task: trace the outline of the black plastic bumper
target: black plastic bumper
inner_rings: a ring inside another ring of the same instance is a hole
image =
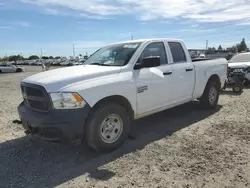
[[[88,104],[84,108],[69,110],[51,110],[45,113],[43,112],[38,112],[30,109],[22,102],[18,107],[18,112],[23,126],[26,131],[37,136],[41,137],[46,140],[52,140],[56,141],[63,140],[73,140],[83,136],[85,121],[91,108]]]

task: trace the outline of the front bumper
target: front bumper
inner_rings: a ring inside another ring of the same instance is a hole
[[[82,137],[84,131],[85,121],[88,115],[90,110],[90,106],[86,104],[84,108],[69,110],[51,110],[48,112],[39,112],[32,110],[28,107],[22,102],[18,107],[18,112],[24,128],[27,131],[46,140],[51,140],[55,141],[64,140],[73,140]]]

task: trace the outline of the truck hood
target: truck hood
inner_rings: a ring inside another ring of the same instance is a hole
[[[25,83],[29,83],[32,84],[41,85],[46,88],[47,92],[56,92],[60,90],[62,88],[67,86],[78,82],[100,77],[105,76],[119,74],[121,70],[121,67],[102,66],[94,65],[82,65],[78,66],[75,66],[63,68],[60,68],[43,72],[36,74],[26,78],[21,82]]]
[[[235,62],[233,63],[228,63],[228,66],[231,68],[245,68],[250,67],[250,62]]]

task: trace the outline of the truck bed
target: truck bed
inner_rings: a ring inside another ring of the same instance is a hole
[[[214,59],[210,59],[200,58],[200,60],[196,61],[196,59],[193,63],[193,64],[195,68],[195,81],[196,79],[194,94],[194,98],[200,97],[204,90],[207,81],[211,75],[211,73],[219,75],[221,80],[221,85],[223,85],[226,78],[227,72],[227,60],[223,58]],[[224,78],[223,76],[224,74]]]
[[[193,62],[201,61],[212,60],[211,58],[193,58],[192,61]]]

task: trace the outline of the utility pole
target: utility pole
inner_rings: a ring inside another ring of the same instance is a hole
[[[6,55],[7,61],[9,61],[9,57],[7,52]]]
[[[40,49],[41,51],[40,59],[42,59],[43,55],[43,49],[42,48]]]
[[[131,40],[133,40],[133,36],[131,32]]]
[[[206,40],[206,50],[205,53],[206,51],[205,55],[207,53],[208,47],[208,40]]]
[[[73,43],[73,56],[75,60],[75,47]]]

